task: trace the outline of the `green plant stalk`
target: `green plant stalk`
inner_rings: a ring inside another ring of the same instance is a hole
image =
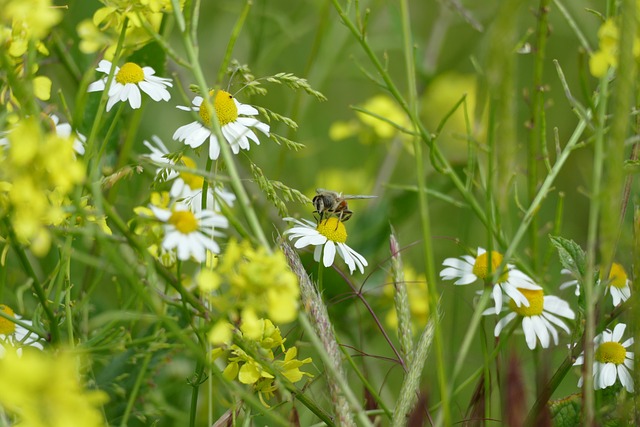
[[[71,252],[73,239],[71,236],[67,236],[62,251],[60,262],[64,264],[64,270],[65,308],[65,320],[67,336],[67,346],[74,349],[76,341],[74,335],[71,289]]]
[[[221,83],[227,70],[235,44],[239,36],[248,15],[248,13],[252,5],[252,0],[247,0],[232,30],[225,54],[219,68],[216,82],[219,84]]]
[[[595,306],[598,299],[594,295],[594,280],[593,276],[596,269],[596,255],[598,244],[598,228],[602,194],[601,189],[602,174],[604,162],[604,144],[608,99],[609,95],[608,84],[608,75],[600,79],[600,95],[598,101],[594,146],[592,185],[591,192],[592,196],[589,211],[586,257],[587,263],[584,281],[585,319],[585,343],[592,343],[595,336]],[[594,408],[595,401],[592,375],[594,358],[593,346],[585,345],[583,380],[583,419],[585,427],[593,425],[595,413]]]
[[[436,319],[440,316],[433,314],[430,321],[425,328],[415,348],[415,357],[409,367],[409,372],[406,374],[399,393],[396,406],[394,412],[391,425],[395,427],[401,427],[406,425],[408,416],[416,400],[419,390],[421,374],[427,359],[430,348],[433,341]]]
[[[418,357],[418,351],[425,357],[430,346],[432,337],[435,344],[435,354],[438,377],[439,387],[443,404],[442,410],[443,420],[446,425],[451,425],[450,398],[450,389],[447,385],[448,378],[444,355],[444,343],[442,335],[441,322],[438,314],[438,294],[432,245],[431,227],[428,202],[426,191],[426,174],[423,163],[422,145],[418,138],[414,138],[414,145],[419,204],[422,234],[423,253],[429,293],[429,304],[431,316],[433,323],[433,332],[428,334],[426,328],[421,338],[420,345],[424,345],[425,336],[429,334],[429,346],[425,349],[417,346],[413,366],[425,363],[424,358]],[[402,0],[400,3],[406,78],[409,95],[407,107],[414,126],[419,127],[418,99],[416,79],[414,49],[411,33],[411,29],[408,0]],[[413,372],[417,378],[413,378],[412,373],[407,374],[408,383],[419,381],[420,372]],[[397,422],[399,412],[395,410],[394,417]],[[404,410],[401,406],[400,411]]]
[[[329,374],[326,381],[330,400],[336,420],[342,427],[355,426],[353,418],[353,411],[341,390],[342,384],[345,383],[340,354],[339,345],[325,305],[322,300],[321,294],[312,282],[302,264],[298,255],[281,236],[277,241],[292,271],[298,277],[301,301],[305,311],[310,317],[313,323],[314,329],[313,337],[317,336],[322,344],[316,350],[322,354],[323,360],[327,360],[331,367],[327,369]],[[342,381],[335,380],[335,376],[340,376]]]
[[[377,57],[367,42],[366,38],[361,36],[357,27],[356,27],[342,8],[337,0],[331,0],[342,21],[358,42],[383,80],[386,87],[392,96],[418,129],[421,138],[430,148],[434,166],[441,171],[452,180],[452,182],[467,202],[474,213],[483,224],[488,227],[487,219],[483,208],[478,202],[470,191],[466,188],[465,184],[458,176],[446,158],[441,152],[435,143],[432,136],[425,128],[418,117],[405,100],[394,83],[386,69]],[[507,241],[501,230],[492,230],[499,244],[503,247],[507,246]]]
[[[622,19],[620,34],[620,39],[618,67],[612,97],[613,101],[610,131],[606,147],[606,161],[608,166],[605,175],[605,179],[600,198],[605,200],[605,194],[609,202],[603,204],[600,226],[600,245],[601,265],[604,271],[608,272],[614,259],[621,228],[621,212],[624,212],[623,195],[624,183],[625,141],[629,132],[630,126],[631,99],[634,92],[637,73],[633,50],[635,42],[637,25],[635,0],[624,0],[621,4],[620,15]]]
[[[105,114],[105,109],[107,101],[109,89],[115,76],[115,69],[121,55],[123,48],[124,40],[128,23],[128,18],[125,18],[123,22],[122,27],[117,44],[111,68],[106,81],[105,88],[102,92],[97,111],[86,143],[87,149],[84,157],[89,166],[89,170],[93,171],[93,178],[97,178],[100,169],[98,166],[100,161],[99,157],[94,160],[95,154],[95,146],[98,132],[101,127],[103,115]]]
[[[547,39],[549,31],[548,24],[548,12],[550,0],[540,0],[537,19],[537,35],[534,62],[534,70],[532,87],[531,91],[532,95],[531,103],[532,115],[530,123],[527,163],[528,175],[527,179],[529,200],[533,201],[537,193],[538,179],[538,154],[546,149],[546,138],[545,129],[542,125],[544,120],[544,84],[543,80]],[[539,228],[537,214],[531,218],[531,226],[529,230],[529,240],[533,263],[533,269],[537,271],[539,264]]]
[[[30,262],[23,247],[18,242],[17,237],[7,218],[5,218],[4,221],[9,234],[9,240],[23,267],[32,281],[32,287],[40,304],[42,307],[50,325],[51,341],[53,344],[57,344],[60,340],[60,333],[58,326],[57,319],[50,306],[41,283]]]
[[[349,403],[354,415],[358,418],[363,426],[373,427],[373,425],[367,416],[358,399],[350,388],[348,383],[337,370],[329,356],[325,350],[323,344],[311,324],[306,313],[299,313],[298,319],[303,328],[306,332],[309,339],[318,352],[324,364],[325,368],[338,384],[342,392]]]
[[[344,346],[341,346],[340,349],[351,367],[362,383],[364,387],[368,390],[375,399],[377,403],[380,407],[389,420],[392,418],[392,413],[385,403],[383,399],[367,378],[355,363],[355,362]]]
[[[191,382],[192,391],[191,396],[190,402],[189,421],[189,427],[194,427],[196,423],[197,408],[199,391],[200,386],[202,383],[204,375],[204,364],[199,361],[196,367],[196,376],[195,380]]]
[[[536,212],[540,207],[543,201],[551,190],[554,182],[568,158],[570,154],[576,147],[579,142],[581,137],[587,126],[587,120],[581,119],[572,134],[564,149],[561,152],[552,168],[541,185],[536,196],[527,210],[518,228],[511,239],[504,256],[504,260],[510,259],[514,254],[519,244],[523,238]],[[502,267],[497,270],[498,275],[502,273]]]
[[[129,397],[127,403],[120,425],[122,427],[126,427],[134,405],[141,387],[150,362],[152,358],[154,353],[148,352],[143,359],[140,368],[140,370],[136,378],[134,385],[129,393]]]
[[[498,344],[486,359],[486,363],[475,371],[452,392],[452,397],[456,396],[463,390],[471,384],[485,372],[489,363],[495,359],[506,344],[517,327],[521,323],[515,321],[505,335],[504,333],[498,341]],[[433,405],[429,410],[434,410],[441,406],[440,402]]]
[[[210,125],[212,131],[218,140],[221,154],[226,166],[230,179],[230,184],[234,191],[237,197],[239,207],[243,212],[255,237],[261,245],[270,251],[270,245],[262,229],[258,220],[257,215],[245,190],[235,164],[235,160],[230,147],[227,143],[221,132],[220,125],[216,111],[211,101],[207,84],[198,59],[198,53],[190,34],[185,31],[184,19],[182,14],[177,6],[177,0],[172,0],[173,8],[181,33],[182,40],[192,72],[200,89],[203,100],[203,104],[210,111],[211,121]]]

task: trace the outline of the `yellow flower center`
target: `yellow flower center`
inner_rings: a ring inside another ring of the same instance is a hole
[[[231,94],[222,90],[215,91],[210,91],[210,96],[215,96],[213,103],[220,125],[223,126],[235,121],[238,117],[238,110]],[[211,117],[210,112],[203,101],[200,107],[199,114],[204,123],[209,127],[211,124]]]
[[[489,253],[485,252],[482,254],[477,256],[472,270],[473,274],[479,278],[483,280],[490,278],[497,269],[500,264],[502,263],[503,257],[501,254],[495,251],[491,251],[491,265],[490,269],[488,263]],[[508,273],[505,268],[504,273],[500,276],[499,282],[505,282],[508,278]]]
[[[184,234],[189,234],[197,230],[199,225],[197,219],[194,214],[190,211],[174,211],[170,217],[168,222],[175,226],[177,230]]]
[[[624,269],[621,264],[613,262],[609,275],[609,280],[608,284],[613,287],[620,288],[624,288],[627,283],[627,275]],[[601,270],[600,276],[601,280],[603,275]]]
[[[316,229],[319,233],[323,235],[332,241],[341,243],[345,243],[347,239],[347,234],[346,229],[343,223],[339,221],[337,217],[330,217],[330,218],[323,220],[318,224]]]
[[[141,67],[134,63],[128,62],[123,65],[120,69],[115,78],[117,82],[122,84],[133,83],[138,83],[144,80],[144,73]]]
[[[522,316],[528,317],[542,314],[543,310],[544,302],[544,294],[543,290],[535,290],[525,289],[517,288],[525,297],[529,302],[529,308],[522,305],[518,307],[513,300],[509,300],[509,308],[516,313]]]
[[[15,331],[15,323],[3,317],[0,317],[0,334],[7,335],[13,334]],[[0,310],[9,316],[14,317],[14,312],[9,306],[5,305],[0,305]]]
[[[620,343],[614,342],[603,342],[597,349],[595,353],[595,357],[596,361],[603,363],[613,363],[617,365],[623,364],[626,356],[626,350]]]
[[[204,177],[186,172],[180,172],[180,176],[183,180],[192,190],[199,189],[203,189]],[[181,159],[182,163],[189,169],[196,169],[196,164],[194,160],[188,157],[184,156]]]

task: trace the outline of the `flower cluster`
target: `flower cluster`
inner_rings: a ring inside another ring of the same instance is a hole
[[[96,10],[92,18],[81,21],[76,28],[81,40],[79,47],[83,53],[92,53],[104,50],[104,58],[111,60],[115,54],[119,33],[126,19],[127,25],[125,29],[125,36],[123,46],[123,52],[127,55],[152,41],[153,37],[145,27],[149,27],[157,32],[160,28],[164,14],[172,11],[172,2],[168,0],[138,0],[134,1],[112,0],[103,0],[105,6]],[[179,0],[180,8],[184,7],[184,0]]]
[[[50,54],[42,41],[49,33],[52,27],[56,25],[62,18],[62,12],[53,6],[51,0],[10,0],[3,2],[0,8],[0,43],[8,54],[8,58],[12,63],[12,67],[18,82],[31,82],[32,86],[30,90],[39,100],[46,100],[50,99],[51,81],[48,77],[37,75],[38,67],[33,65],[26,67],[24,61],[30,45],[34,47],[37,52],[42,55]],[[22,100],[17,98],[11,85],[1,85],[0,90],[0,105],[4,105],[9,112],[19,109]]]
[[[573,319],[575,315],[566,302],[554,296],[545,296],[541,287],[535,283],[531,278],[511,264],[506,264],[504,272],[493,286],[492,297],[496,303],[494,308],[485,310],[484,315],[497,314],[503,311],[509,312],[495,325],[494,336],[499,336],[504,327],[517,318],[521,321],[527,344],[530,349],[535,349],[538,340],[543,348],[549,348],[551,338],[554,344],[558,345],[558,336],[555,326],[559,327],[569,333],[569,328],[558,316]],[[446,268],[440,272],[441,279],[450,280],[458,279],[453,284],[460,285],[466,285],[481,279],[487,284],[503,261],[503,256],[499,253],[492,250],[489,264],[489,252],[479,247],[476,258],[466,255],[461,258],[448,258],[442,263]],[[503,300],[503,292],[508,296],[507,300]]]
[[[205,293],[214,308],[223,313],[228,313],[242,320],[244,334],[254,337],[259,331],[251,326],[260,327],[255,323],[259,317],[265,316],[277,323],[289,323],[297,317],[299,302],[299,289],[297,277],[289,268],[283,253],[279,251],[271,252],[265,247],[254,248],[249,241],[238,242],[233,239],[230,240],[215,269],[203,269],[197,277],[197,283],[201,291]]]
[[[51,239],[47,226],[61,224],[67,216],[65,205],[69,203],[66,198],[77,184],[81,183],[85,176],[85,170],[81,161],[76,158],[73,137],[63,137],[55,132],[46,132],[35,118],[26,118],[18,122],[7,135],[7,142],[0,157],[0,213],[9,219],[18,239],[21,243],[30,245],[35,254],[44,255],[49,249]]]
[[[221,328],[214,328],[209,336],[210,340],[221,346],[212,351],[212,356],[214,360],[226,355],[227,365],[223,372],[223,376],[230,381],[237,379],[240,383],[252,386],[253,390],[257,392],[261,401],[268,408],[267,400],[271,399],[278,388],[278,384],[283,378],[292,383],[298,382],[305,376],[313,377],[310,373],[301,371],[301,367],[312,362],[311,357],[301,360],[297,359],[298,349],[294,346],[286,349],[284,345],[286,339],[282,338],[280,330],[269,319],[256,319],[257,332],[247,333],[244,324],[233,334],[241,345],[231,343],[232,334],[225,334],[221,337],[215,332],[225,329],[231,332],[232,326],[228,323]],[[281,353],[277,358],[273,349],[280,349]]]
[[[604,269],[600,269],[599,279],[596,283],[596,287],[601,288],[603,282],[604,282],[605,292],[611,294],[613,305],[616,306],[629,299],[631,294],[631,283],[624,268],[621,264],[614,262],[611,267],[608,278],[604,279]],[[581,278],[574,278],[561,284],[560,287],[561,290],[572,287],[575,287],[575,295],[579,296],[581,292],[580,283]],[[561,272],[563,274],[572,275],[572,272],[564,268]]]
[[[78,376],[78,361],[69,354],[64,352],[54,355],[40,351],[24,351],[21,356],[11,348],[7,348],[5,354],[0,360],[0,405],[10,416],[15,417],[16,425],[61,427],[76,426],[97,427],[106,425],[100,408],[108,399],[107,393],[97,390],[86,390]]]

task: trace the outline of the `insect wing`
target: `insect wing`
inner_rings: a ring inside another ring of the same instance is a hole
[[[371,195],[342,195],[341,198],[346,200],[357,199],[367,199],[376,198],[379,196]]]

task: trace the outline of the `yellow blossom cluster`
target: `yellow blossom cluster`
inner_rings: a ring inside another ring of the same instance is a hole
[[[73,147],[73,138],[62,137],[53,132],[45,132],[34,117],[20,120],[7,136],[9,144],[0,154],[0,217],[8,218],[19,242],[30,245],[33,252],[38,255],[43,255],[48,251],[50,244],[50,235],[47,227],[51,225],[60,225],[68,215],[65,211],[65,206],[68,202],[67,197],[77,184],[81,183],[85,176],[84,166],[76,157]]]
[[[203,269],[196,278],[199,288],[208,295],[213,308],[220,313],[225,313],[234,319],[240,318],[249,335],[255,339],[256,334],[251,328],[262,314],[277,323],[285,323],[293,321],[296,317],[299,304],[299,289],[298,280],[294,273],[290,270],[283,253],[279,250],[271,253],[264,247],[254,248],[249,241],[238,242],[231,239],[215,270]]]
[[[52,27],[62,19],[62,12],[58,9],[54,8],[51,0],[0,0],[0,44],[7,55],[3,60],[11,64],[16,82],[28,82],[32,85],[29,90],[40,100],[48,100],[50,96],[51,80],[47,77],[36,75],[38,70],[37,65],[32,63],[30,67],[26,67],[24,60],[29,49],[33,46],[41,55],[48,55],[48,51],[42,41],[49,33]],[[13,88],[6,82],[0,81],[0,104],[4,105],[11,112],[21,104],[13,92]]]
[[[125,55],[139,49],[153,40],[153,36],[144,28],[147,24],[155,33],[159,30],[163,17],[163,13],[172,12],[172,5],[171,0],[102,0],[105,6],[95,11],[92,19],[86,19],[79,23],[77,30],[81,40],[79,47],[83,53],[93,53],[106,48],[104,57],[109,60],[113,59],[119,35],[126,20],[127,24],[123,48]],[[181,9],[185,0],[180,0]]]
[[[108,399],[107,393],[97,390],[85,390],[79,377],[77,360],[69,354],[65,353],[54,355],[38,350],[24,349],[20,355],[10,347],[0,360],[0,407],[9,415],[16,418],[16,425],[35,427],[94,427],[106,425],[100,408]]]
[[[592,75],[599,78],[605,76],[610,68],[616,69],[618,62],[618,49],[620,34],[618,26],[615,19],[610,18],[603,22],[598,31],[598,39],[599,43],[598,50],[593,53],[589,60],[589,67]],[[640,60],[640,38],[637,33],[634,38],[633,53],[636,60]]]
[[[280,331],[269,319],[257,319],[257,325],[252,325],[250,329],[243,325],[235,333],[224,332],[234,330],[231,325],[223,321],[214,327],[209,335],[210,341],[222,345],[211,352],[214,360],[226,354],[227,358],[227,365],[223,372],[223,376],[230,381],[237,378],[240,383],[252,386],[259,395],[261,401],[267,408],[269,405],[265,402],[272,397],[277,389],[276,377],[283,377],[292,383],[299,381],[305,376],[313,377],[310,373],[301,371],[299,367],[312,362],[311,358],[300,360],[296,358],[298,349],[294,346],[287,350],[283,343],[287,340],[283,338]],[[256,328],[259,332],[255,339],[247,336],[248,328],[253,335]],[[276,358],[274,351],[278,347],[281,351],[280,358]],[[230,344],[234,334],[235,334],[237,344]]]

